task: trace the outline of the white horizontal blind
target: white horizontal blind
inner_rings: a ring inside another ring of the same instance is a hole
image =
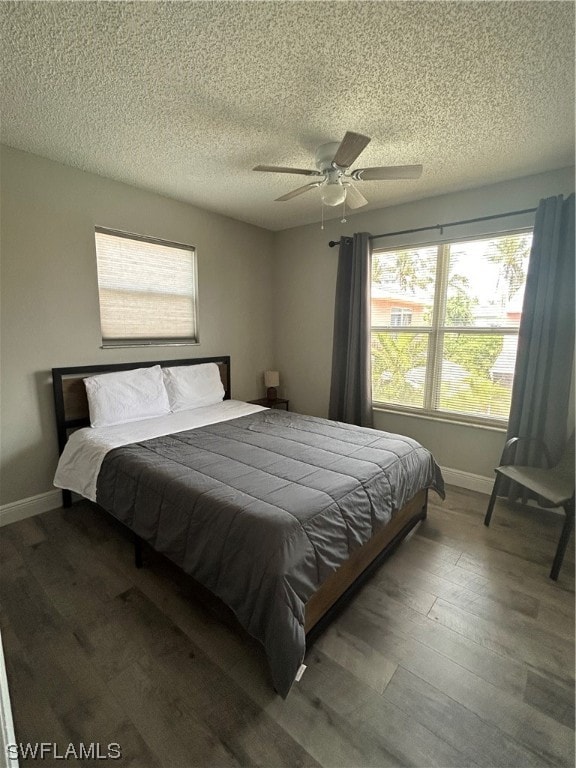
[[[532,235],[527,231],[479,239],[445,243],[428,247],[374,251],[372,259],[372,384],[374,401],[402,409],[420,410],[477,422],[503,423],[508,419],[525,283]]]
[[[104,346],[118,346],[124,344],[179,343],[194,343],[198,342],[197,319],[197,296],[195,251],[193,247],[152,240],[98,228],[95,233],[102,340]]]

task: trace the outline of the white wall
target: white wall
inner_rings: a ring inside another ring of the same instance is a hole
[[[274,365],[271,324],[272,233],[98,176],[67,167],[30,154],[3,147],[1,157],[2,204],[1,213],[1,407],[0,422],[2,479],[0,505],[49,492],[57,455],[50,372],[51,367],[227,354],[232,356],[232,396],[242,400],[262,396],[262,372]],[[200,345],[156,348],[101,350],[94,237],[95,224],[194,245],[198,252]]]
[[[574,190],[574,168],[569,168],[485,187],[427,199],[395,207],[348,216],[348,223],[342,224],[337,219],[327,222],[323,232],[319,224],[285,230],[276,234],[274,271],[275,355],[283,386],[282,394],[291,399],[291,409],[318,416],[327,416],[332,355],[333,310],[338,256],[338,248],[328,248],[328,241],[360,231],[377,234],[535,207],[541,198],[564,193],[568,194]],[[491,478],[505,439],[503,431],[461,425],[379,411],[375,415],[375,426],[380,429],[407,434],[417,439],[432,451],[440,465],[462,472]],[[473,225],[450,228],[445,237],[491,233],[534,223],[532,214]],[[380,240],[377,245],[432,242],[442,239],[437,232]]]

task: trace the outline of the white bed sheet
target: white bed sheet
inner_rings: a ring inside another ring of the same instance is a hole
[[[158,417],[106,427],[97,428],[87,427],[72,433],[67,442],[59,461],[53,483],[55,487],[70,490],[95,502],[97,479],[103,459],[109,451],[115,448],[168,434],[175,433],[251,414],[266,409],[261,406],[233,400],[226,400],[214,405],[173,413]]]

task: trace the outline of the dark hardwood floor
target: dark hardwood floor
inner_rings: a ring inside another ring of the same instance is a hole
[[[147,567],[135,570],[130,536],[95,505],[83,502],[0,528],[0,622],[18,742],[56,742],[62,751],[71,743],[120,743],[123,758],[111,764],[141,768],[182,768],[222,766],[290,766],[363,767],[574,766],[574,548],[572,543],[557,584],[547,578],[562,521],[555,513],[498,504],[489,530],[482,525],[487,496],[450,487],[444,503],[432,494],[428,518],[396,552],[306,655],[307,671],[285,701],[273,694],[264,657],[257,643],[246,636],[226,610],[162,557],[147,551]],[[103,765],[105,760],[57,761],[53,765]],[[21,765],[52,763],[27,759]]]

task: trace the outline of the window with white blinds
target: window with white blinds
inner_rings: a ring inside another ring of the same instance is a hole
[[[194,247],[142,237],[97,227],[95,232],[102,341],[103,347],[120,346],[198,343],[196,255]]]
[[[371,310],[372,393],[374,402],[395,410],[412,411],[478,423],[503,424],[508,420],[525,283],[532,237],[531,230],[478,239],[447,242],[437,245],[377,250],[372,255]]]

